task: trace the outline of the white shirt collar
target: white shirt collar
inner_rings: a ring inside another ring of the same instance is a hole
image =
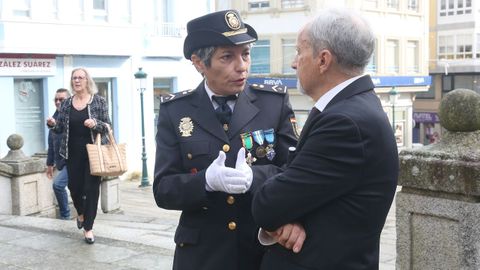
[[[204,80],[204,87],[208,96],[209,96],[210,101],[211,101],[214,108],[215,110],[218,106],[218,105],[214,100],[213,102],[212,96],[216,95],[215,94],[209,87],[207,84],[206,80]],[[235,100],[228,100],[227,103],[233,112],[235,105]],[[237,96],[238,98],[238,93]]]
[[[353,77],[337,85],[333,88],[328,91],[322,96],[317,101],[314,106],[321,112],[322,112],[331,100],[339,93],[349,85],[359,78],[365,76],[363,75],[358,75],[360,76]]]

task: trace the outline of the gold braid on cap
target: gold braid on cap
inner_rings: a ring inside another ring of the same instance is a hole
[[[234,31],[230,31],[224,32],[222,34],[227,37],[231,36],[235,36],[235,35],[247,33],[247,28],[245,28],[238,30]]]

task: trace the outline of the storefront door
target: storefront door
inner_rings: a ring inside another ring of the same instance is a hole
[[[24,142],[22,149],[25,154],[29,156],[40,152],[44,152],[47,148],[45,145],[45,125],[43,111],[43,98],[42,79],[14,79],[15,102],[15,113],[16,133],[22,135]]]

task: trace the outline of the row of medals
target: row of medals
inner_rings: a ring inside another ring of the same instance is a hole
[[[267,157],[268,160],[273,160],[276,154],[274,149],[275,133],[273,128],[265,130],[259,130],[251,132],[248,132],[240,134],[243,146],[244,146],[248,153],[247,154],[246,162],[250,165],[257,160],[252,156],[251,152],[253,148],[254,142],[258,145],[255,151],[255,156],[258,158],[262,158]],[[268,146],[263,146],[266,140]]]

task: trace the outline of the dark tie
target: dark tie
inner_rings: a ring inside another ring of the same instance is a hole
[[[227,103],[228,100],[234,100],[238,97],[235,95],[231,95],[229,96],[212,96],[212,99],[219,105],[215,111],[218,119],[219,119],[222,124],[223,125],[228,124],[231,118],[232,112],[231,108],[230,107]]]

